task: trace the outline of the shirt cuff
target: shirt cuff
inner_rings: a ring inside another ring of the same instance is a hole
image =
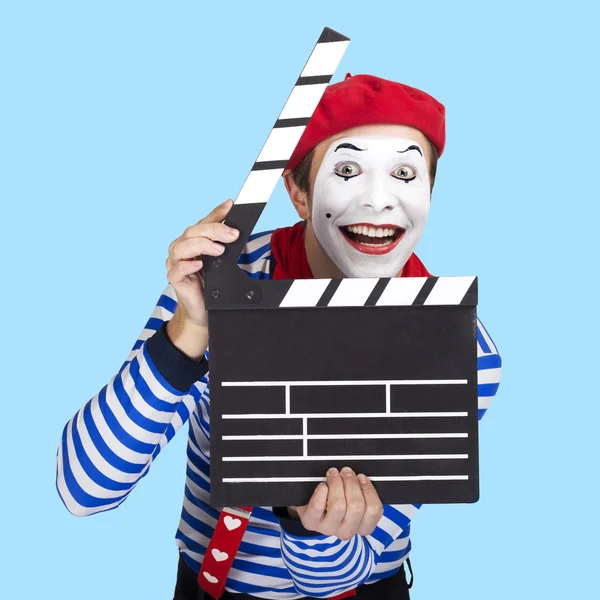
[[[184,392],[189,390],[192,385],[206,375],[209,369],[208,362],[204,356],[199,363],[193,360],[175,347],[169,338],[166,329],[168,321],[165,321],[157,331],[147,340],[146,345],[149,356],[159,372],[166,381],[177,390]]]
[[[279,519],[281,527],[288,534],[299,537],[310,537],[321,536],[322,534],[305,528],[301,521],[290,518],[286,506],[282,507],[273,507],[273,514]]]

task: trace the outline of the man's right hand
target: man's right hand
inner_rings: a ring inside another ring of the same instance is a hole
[[[204,280],[201,272],[204,256],[220,256],[224,250],[223,243],[232,243],[239,237],[239,231],[230,228],[222,223],[233,205],[232,200],[227,200],[199,222],[187,228],[182,235],[170,244],[168,257],[166,261],[167,278],[175,290],[178,302],[175,314],[167,326],[167,333],[173,344],[193,360],[200,360],[208,346],[208,319],[204,301]]]

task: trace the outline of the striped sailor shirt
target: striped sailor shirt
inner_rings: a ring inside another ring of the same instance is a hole
[[[198,573],[220,513],[210,505],[210,409],[208,353],[202,363],[195,363],[171,346],[168,353],[160,337],[175,311],[177,303],[175,291],[169,283],[161,294],[153,312],[127,358],[116,375],[70,419],[64,428],[57,454],[57,490],[67,509],[74,515],[85,516],[113,509],[124,502],[164,447],[184,424],[188,425],[186,485],[176,543],[185,562]],[[410,525],[421,505],[385,505],[383,516],[372,534],[343,541],[334,536],[295,534],[292,528],[284,527],[271,506],[255,507],[227,580],[226,590],[269,599],[294,599],[308,596],[328,598],[363,584],[373,583],[396,574],[410,552]],[[478,319],[477,329],[479,419],[484,415],[499,386],[501,359],[490,336]],[[252,235],[237,263],[252,279],[270,279],[271,232]]]

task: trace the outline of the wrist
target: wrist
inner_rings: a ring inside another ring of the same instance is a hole
[[[204,356],[208,345],[208,331],[207,327],[199,326],[188,321],[176,312],[173,318],[167,323],[166,332],[169,339],[174,346],[193,361],[200,362]]]

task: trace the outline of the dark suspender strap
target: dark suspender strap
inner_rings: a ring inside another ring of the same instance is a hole
[[[410,574],[410,583],[407,584],[408,589],[411,589],[413,585],[414,580],[414,576],[411,564],[410,558],[408,557],[407,556],[406,563],[407,564]]]

